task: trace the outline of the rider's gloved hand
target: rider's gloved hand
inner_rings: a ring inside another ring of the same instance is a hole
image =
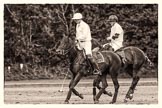
[[[102,45],[103,48],[106,48],[104,47],[108,44],[106,44]]]
[[[111,37],[107,37],[107,42],[110,43],[112,39]]]
[[[119,37],[119,34],[116,33],[113,37],[112,35],[112,39],[114,40]]]
[[[117,38],[114,36],[112,36],[112,39],[115,40]]]
[[[75,44],[79,43],[78,42],[78,39],[75,39]]]

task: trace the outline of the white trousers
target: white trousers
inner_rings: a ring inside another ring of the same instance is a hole
[[[81,41],[76,44],[76,45],[79,50],[83,50],[84,48],[86,55],[92,55],[92,46],[91,39],[90,41],[86,41],[82,42]]]

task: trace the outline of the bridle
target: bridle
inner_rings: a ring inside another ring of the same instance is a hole
[[[66,50],[64,50],[66,49],[62,50],[62,54],[65,55],[67,55],[71,50],[72,49],[76,46],[74,44],[73,46]]]
[[[65,56],[66,55],[71,51],[71,49],[75,48],[76,44],[77,43],[73,44],[70,48],[66,49],[57,49],[62,52],[60,53]],[[65,43],[64,46],[66,46]]]
[[[68,49],[62,49],[64,50],[59,49],[61,50],[61,54],[65,56],[72,50],[70,49],[73,49],[77,51],[78,49],[78,51],[80,50],[75,47],[77,46],[75,45],[80,44],[78,40]],[[80,51],[83,51],[83,55],[85,59],[86,58],[85,55],[85,49],[84,49]],[[65,47],[65,44],[64,45]]]

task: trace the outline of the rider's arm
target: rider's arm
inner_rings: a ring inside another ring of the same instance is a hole
[[[76,37],[76,40],[83,41],[91,40],[91,35],[89,26],[84,24],[85,25],[80,25],[79,31]]]
[[[91,33],[89,25],[84,25],[83,28],[83,32],[84,38],[85,40],[83,41],[90,41],[91,39]]]

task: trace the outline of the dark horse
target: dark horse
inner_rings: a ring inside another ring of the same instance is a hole
[[[93,82],[93,95],[94,103],[98,103],[99,101],[99,99],[102,94],[103,93],[109,95],[111,95],[112,94],[104,90],[108,86],[106,78],[106,77],[108,73],[111,77],[114,85],[115,91],[112,101],[109,103],[115,103],[117,98],[118,93],[119,85],[117,77],[120,72],[121,69],[123,69],[121,60],[119,55],[112,51],[100,51],[102,54],[105,60],[105,62],[99,64],[100,70],[101,68],[102,75],[97,75]],[[70,61],[70,70],[72,74],[71,81],[69,85],[69,90],[66,99],[65,98],[65,103],[69,103],[69,101],[71,97],[72,92],[77,96],[78,96],[82,99],[83,99],[83,95],[78,92],[74,87],[77,85],[80,80],[84,75],[84,71],[86,71],[88,65],[84,54],[83,51],[78,50],[75,46],[75,42],[68,37],[65,37],[65,35],[61,41],[61,42],[56,51],[61,54],[66,55],[68,55],[68,57]],[[144,63],[150,60],[145,56],[145,54],[139,48],[133,47],[127,47],[123,49],[126,55],[127,62],[125,67],[124,69],[133,79],[132,83],[126,95],[125,100],[130,99],[132,99],[134,91],[135,88],[139,80],[141,74],[140,70]],[[99,90],[99,91],[96,96],[96,86]],[[102,85],[100,88],[99,84],[101,81]]]
[[[132,83],[125,97],[124,102],[127,102],[128,99],[132,100],[131,99],[133,98],[133,94],[136,86],[139,80],[140,80],[140,76],[141,76],[143,71],[142,70],[143,66],[146,65],[152,67],[153,67],[153,64],[149,59],[144,53],[143,51],[136,47],[131,46],[127,47],[124,47],[114,52],[120,57],[120,61],[122,61],[121,58],[120,53],[117,52],[124,51],[125,56],[127,61],[126,61],[124,65],[122,62],[122,65],[118,64],[119,63],[113,64],[116,65],[120,65],[120,69],[128,74],[133,78]],[[114,103],[116,102],[119,86],[119,84],[117,78],[119,73],[118,72],[120,71],[112,71],[113,72],[112,74],[110,69],[107,69],[105,74],[106,76],[108,72],[109,73],[113,81],[114,86],[115,88],[115,92],[112,101],[109,103]],[[106,79],[99,78],[99,76],[98,75],[98,79],[95,79],[93,85],[94,86],[93,90],[93,94],[95,98],[95,102],[98,103],[98,100],[101,95],[103,92],[105,88],[104,89],[100,89],[100,90],[96,97],[96,90],[95,86],[99,84],[97,83],[100,83],[101,79],[106,81]],[[111,50],[111,52],[113,48],[109,45],[108,44],[107,50]],[[113,65],[112,66],[110,62],[109,64],[109,68],[113,67]],[[107,87],[107,83],[105,83],[101,82],[106,85]]]

